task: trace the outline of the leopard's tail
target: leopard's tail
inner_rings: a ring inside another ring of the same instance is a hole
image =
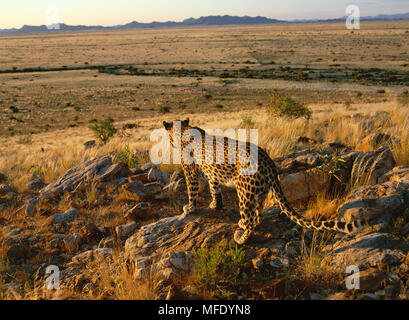
[[[304,217],[298,213],[291,207],[282,191],[281,187],[277,178],[273,177],[272,188],[276,199],[283,213],[287,215],[290,219],[299,225],[305,228],[313,229],[318,230],[324,230],[341,232],[346,233],[354,233],[360,230],[364,227],[364,223],[360,220],[356,220],[349,223],[344,222],[337,220],[314,221]]]

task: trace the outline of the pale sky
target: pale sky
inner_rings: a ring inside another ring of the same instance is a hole
[[[409,0],[357,0],[353,1],[337,0],[143,0],[12,0],[2,0],[0,7],[0,29],[16,27],[20,28],[23,24],[34,25],[40,25],[47,24],[49,13],[49,7],[58,8],[59,16],[59,22],[74,25],[102,25],[107,26],[127,23],[135,20],[140,22],[163,21],[179,21],[191,17],[197,18],[201,16],[230,14],[241,16],[245,15],[254,16],[260,15],[270,18],[285,19],[337,18],[344,16],[346,7],[350,4],[359,5],[361,12],[361,16],[365,16],[381,14],[405,13],[409,12]]]

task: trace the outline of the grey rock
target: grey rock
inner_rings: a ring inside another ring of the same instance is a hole
[[[79,213],[77,209],[73,208],[70,209],[64,213],[60,214],[56,214],[52,216],[52,218],[51,222],[54,223],[63,223],[70,222],[74,221],[77,217]]]
[[[108,177],[106,173],[112,165],[112,159],[108,156],[104,156],[92,160],[88,160],[70,169],[62,176],[44,188],[40,190],[40,195],[44,197],[50,197],[54,195],[60,196],[66,191],[71,191],[78,186],[79,183],[86,181],[93,177],[104,177],[106,180]]]
[[[394,265],[404,258],[409,250],[409,243],[401,239],[390,234],[374,232],[361,235],[358,235],[346,240],[339,240],[324,247],[324,253],[327,255],[323,262],[324,263],[339,265],[356,265],[362,270],[369,267],[373,267],[384,264]]]
[[[27,190],[30,191],[34,191],[39,190],[46,186],[46,184],[40,179],[36,179],[32,181],[30,181],[27,185]]]
[[[73,262],[78,265],[85,265],[95,260],[96,259],[110,259],[112,258],[113,250],[112,248],[96,248],[98,249],[88,250],[77,255],[72,258],[72,262]]]
[[[170,175],[169,174],[165,172],[161,172],[158,168],[154,167],[152,167],[149,171],[147,176],[148,180],[153,181],[157,181],[165,185],[166,184],[168,184],[170,179]]]
[[[125,241],[125,254],[126,258],[136,263],[138,267],[135,272],[135,277],[139,277],[147,272],[156,271],[166,279],[179,270],[189,270],[192,266],[192,259],[191,250],[198,248],[211,246],[219,242],[224,238],[231,239],[233,233],[235,229],[235,225],[222,222],[216,222],[208,220],[200,215],[193,214],[187,215],[183,215],[164,218],[151,224],[143,226],[135,233]]]
[[[95,177],[95,180],[101,182],[107,182],[115,180],[115,179],[124,177],[128,176],[132,173],[131,172],[126,164],[119,162],[120,163],[115,163],[111,165],[102,167],[99,171]]]
[[[338,207],[338,218],[346,221],[350,221],[359,218],[370,221],[382,214],[399,212],[404,210],[409,202],[409,198],[408,194],[409,188],[409,182],[399,181],[390,181],[382,184],[363,186],[356,189],[347,197],[345,202]]]
[[[155,182],[144,184],[141,183],[136,181],[137,182],[130,182],[123,185],[123,188],[128,191],[135,194],[140,197],[152,196],[153,195],[161,191],[162,187],[159,183]]]
[[[69,247],[73,247],[79,244],[80,239],[80,235],[77,233],[73,233],[73,234],[64,239],[64,243]]]
[[[89,149],[95,147],[96,145],[96,141],[94,140],[90,140],[84,143],[84,147],[85,149]]]
[[[120,238],[124,238],[128,236],[137,229],[137,225],[135,221],[133,221],[129,223],[124,225],[118,226],[116,228],[116,233]]]
[[[378,181],[380,177],[392,169],[396,165],[393,155],[388,146],[383,146],[374,151],[367,152],[363,153],[363,152],[358,153],[354,161],[351,171],[351,183],[354,184],[359,183],[363,183],[371,185],[379,183]]]
[[[101,240],[98,245],[98,248],[114,248],[115,244],[115,238],[113,236],[109,236],[109,237],[102,239]]]

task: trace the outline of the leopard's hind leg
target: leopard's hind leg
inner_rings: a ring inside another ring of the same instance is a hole
[[[213,180],[209,180],[209,187],[212,198],[212,201],[209,206],[210,209],[214,209],[219,210],[223,208],[223,202],[222,197],[220,184],[217,182]]]
[[[256,213],[255,203],[253,197],[249,197],[244,188],[239,186],[237,189],[239,200],[240,216],[241,218],[238,223],[239,229],[236,230],[234,234],[234,239],[236,243],[241,245],[247,242],[253,233],[254,228],[254,224]]]
[[[197,171],[191,166],[185,166],[183,168],[185,176],[188,193],[188,198],[189,203],[183,207],[183,211],[186,215],[187,214],[193,213],[196,209],[197,200],[199,191],[199,175]]]

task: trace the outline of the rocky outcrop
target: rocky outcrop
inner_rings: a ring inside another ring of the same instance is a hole
[[[107,156],[106,156],[88,160],[81,164],[68,170],[64,175],[40,191],[40,196],[50,196],[52,195],[59,196],[66,191],[71,191],[81,183],[91,179],[100,182],[114,181],[115,179],[131,174],[126,164],[118,163],[113,164],[111,157]]]
[[[236,225],[224,221],[221,218],[209,220],[208,216],[199,214],[185,215],[183,215],[165,218],[151,224],[143,226],[133,235],[126,240],[125,245],[125,256],[135,263],[135,277],[139,277],[143,275],[148,274],[153,270],[169,277],[176,269],[188,270],[191,262],[191,251],[198,248],[215,245],[223,239],[231,240]]]
[[[409,207],[409,181],[389,181],[378,185],[369,185],[360,187],[355,190],[347,197],[345,202],[338,208],[338,218],[349,222],[350,221],[356,219],[363,219],[366,221],[370,221],[382,215],[388,215],[383,217],[386,223],[392,216],[392,214],[402,212]]]
[[[324,252],[326,256],[324,263],[328,263],[333,265],[342,266],[354,265],[359,267],[362,270],[371,267],[375,267],[383,265],[393,265],[403,261],[405,258],[409,250],[409,243],[406,241],[390,234],[386,233],[376,233],[369,233],[350,238],[347,240],[338,240],[324,247]]]
[[[351,171],[350,177],[352,185],[357,184],[377,184],[380,177],[387,172],[394,168],[395,164],[396,164],[391,151],[388,146],[383,146],[376,150],[377,151],[373,151],[362,153],[363,152],[358,153],[353,164]]]

